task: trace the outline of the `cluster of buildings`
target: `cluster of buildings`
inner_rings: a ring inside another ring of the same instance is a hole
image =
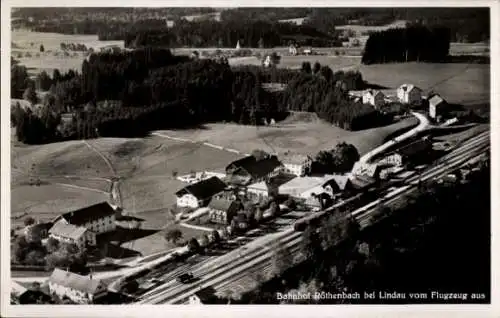
[[[428,115],[434,120],[439,121],[442,116],[446,115],[448,109],[446,100],[438,94],[431,94],[428,96],[423,96],[423,90],[415,85],[411,84],[403,84],[397,88],[395,99],[385,95],[381,90],[372,89],[368,89],[360,93],[354,91],[349,94],[357,100],[362,101],[362,103],[370,105],[376,109],[380,109],[389,102],[398,102],[402,104],[420,106],[428,106]]]
[[[368,186],[376,182],[375,178],[367,176],[328,175],[320,176],[309,176],[313,162],[312,156],[292,153],[285,153],[279,158],[275,155],[267,155],[260,158],[250,155],[229,163],[225,169],[226,175],[224,181],[215,176],[197,183],[188,185],[176,192],[177,206],[187,208],[196,209],[207,206],[211,222],[222,224],[229,224],[234,217],[244,208],[237,196],[243,196],[247,200],[256,204],[267,200],[271,197],[282,196],[289,196],[303,203],[311,209],[322,208],[337,198],[345,194],[363,190]]]
[[[49,223],[39,223],[28,226],[24,229],[25,236],[28,241],[38,239],[44,241],[48,238],[53,238],[63,244],[74,244],[80,248],[97,245],[97,237],[101,234],[111,232],[116,230],[116,215],[117,211],[108,202],[102,202],[87,207],[62,214]],[[92,277],[92,275],[85,276],[70,271],[66,269],[55,268],[51,275],[39,290],[28,290],[23,292],[19,297],[20,302],[29,303],[41,301],[48,303],[54,301],[54,295],[61,301],[67,300],[72,303],[83,304],[94,303],[97,298],[107,295],[107,286],[100,280]]]

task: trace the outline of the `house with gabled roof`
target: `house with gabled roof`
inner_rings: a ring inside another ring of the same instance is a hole
[[[71,224],[75,226],[85,228],[97,234],[99,234],[114,231],[116,228],[116,210],[107,202],[102,202],[87,207],[65,213],[61,215],[54,220],[55,223],[63,219],[67,224]]]
[[[185,207],[196,208],[205,206],[209,203],[213,196],[220,193],[226,189],[227,187],[226,183],[225,183],[217,177],[212,177],[193,184],[191,184],[181,189],[175,193],[177,200],[177,206],[181,207]]]
[[[92,303],[97,298],[103,296],[107,293],[107,288],[103,282],[99,279],[96,279],[91,276],[84,276],[57,268],[56,267],[47,281],[50,293],[56,295],[61,298],[67,297],[74,302],[80,304],[85,304]]]
[[[287,173],[293,174],[300,177],[304,176],[310,172],[313,160],[311,156],[308,155],[289,152],[285,152],[284,154],[279,157],[284,167],[284,172]]]
[[[364,91],[362,96],[362,100],[363,104],[369,104],[375,108],[378,109],[385,104],[385,95],[379,90],[367,89],[369,90]]]
[[[401,103],[413,105],[414,104],[420,104],[422,99],[422,89],[412,84],[402,84],[397,90],[397,96],[399,100]]]
[[[245,186],[251,183],[259,182],[276,176],[281,172],[283,166],[276,156],[267,156],[263,158],[257,158],[254,156],[248,156],[230,163],[226,168],[226,173],[228,176],[231,183],[236,185]]]
[[[431,97],[430,95],[428,99],[429,107],[429,115],[430,117],[435,119],[439,116],[442,116],[446,111],[447,102],[439,95],[434,93]]]
[[[96,233],[82,226],[78,226],[68,223],[64,219],[60,219],[50,228],[49,232],[49,236],[61,242],[69,244],[75,244],[81,249],[88,245],[96,246]]]
[[[229,224],[233,218],[239,211],[243,210],[243,204],[238,200],[231,200],[220,198],[221,199],[213,198],[208,205],[209,211],[209,217],[211,222],[222,224]]]

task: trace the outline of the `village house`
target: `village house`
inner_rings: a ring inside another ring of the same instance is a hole
[[[68,212],[56,218],[53,223],[55,223],[61,220],[66,223],[79,227],[83,227],[96,234],[96,235],[113,231],[116,229],[116,210],[107,202],[102,202],[77,210]]]
[[[261,182],[254,183],[247,186],[246,190],[249,195],[254,197],[258,197],[259,199],[263,199],[268,197],[269,190],[265,181],[261,181]]]
[[[439,95],[438,94],[434,94],[428,99],[429,107],[429,116],[434,119],[438,118],[438,116],[443,116],[446,112],[447,104],[445,100]]]
[[[225,190],[227,186],[224,182],[217,177],[216,176],[203,180],[197,183],[191,184],[181,189],[175,193],[178,207],[184,207],[197,208],[205,206],[209,203],[213,196]]]
[[[58,221],[50,228],[49,232],[49,236],[63,243],[72,244],[76,244],[81,250],[88,245],[92,246],[96,246],[96,233],[87,229],[87,228],[67,223],[62,219]]]
[[[283,172],[293,174],[300,177],[310,173],[311,168],[313,160],[309,155],[297,154],[292,153],[286,152],[280,157],[281,161],[284,166]]]
[[[244,208],[240,200],[235,200],[219,199],[213,198],[210,202],[208,206],[209,210],[209,217],[211,222],[220,224],[224,224],[226,225],[230,223],[233,218],[236,214]]]
[[[71,272],[55,268],[48,280],[48,285],[50,293],[56,295],[60,298],[67,297],[75,303],[82,304],[92,303],[97,298],[103,296],[107,293],[107,288],[101,280],[92,278],[92,276],[84,276]]]
[[[412,84],[402,84],[397,90],[397,96],[400,102],[406,104],[414,105],[414,104],[418,105],[421,103],[422,97],[422,90],[414,85]]]
[[[229,177],[230,183],[241,186],[246,186],[252,183],[258,182],[277,176],[281,171],[283,166],[276,156],[267,156],[263,158],[257,158],[254,156],[248,156],[233,162],[226,167],[226,173]]]
[[[362,99],[363,104],[369,104],[375,108],[376,109],[378,109],[385,104],[385,95],[381,92],[382,91],[369,89],[363,92]]]

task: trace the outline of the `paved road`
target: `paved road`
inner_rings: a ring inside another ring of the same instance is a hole
[[[407,132],[387,142],[363,155],[359,160],[360,163],[366,163],[370,162],[373,157],[383,152],[390,147],[409,138],[422,131],[428,128],[430,125],[429,121],[426,116],[416,112],[411,112],[419,121],[419,125]]]
[[[222,256],[193,266],[189,266],[175,274],[179,274],[189,271],[193,273],[198,280],[190,284],[181,284],[174,280],[174,276],[169,281],[145,294],[138,303],[145,304],[184,303],[188,297],[201,288],[212,286],[216,289],[220,287],[222,291],[226,289],[241,288],[244,284],[242,280],[253,272],[264,274],[270,271],[270,262],[274,251],[269,247],[278,240],[288,248],[290,252],[297,254],[302,234],[293,231],[292,226],[284,231],[258,239],[245,246],[245,249],[238,249]],[[452,171],[472,158],[476,157],[489,148],[489,131],[471,139],[440,160],[439,164],[431,167],[420,175],[423,181],[428,180]],[[414,176],[406,180],[408,185],[395,190],[390,195],[386,204],[399,200],[401,196],[408,194],[415,190],[418,182],[418,176]],[[351,213],[359,220],[362,226],[369,226],[371,214],[376,210],[377,201]]]

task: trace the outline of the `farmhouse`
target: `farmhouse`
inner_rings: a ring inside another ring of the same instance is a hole
[[[97,234],[113,231],[116,229],[116,210],[107,202],[102,202],[81,209],[65,213],[54,220],[56,222],[63,220],[65,223],[85,228]]]
[[[363,104],[369,104],[378,109],[385,104],[385,96],[381,91],[377,90],[372,90],[370,89],[363,92],[362,99]]]
[[[196,208],[204,206],[208,203],[213,196],[221,192],[226,189],[227,185],[223,181],[218,178],[214,176],[208,179],[199,182],[194,184],[189,185],[176,192],[177,202],[177,206],[182,207],[187,207]]]
[[[88,245],[96,246],[96,233],[87,229],[87,228],[81,226],[77,226],[68,223],[61,219],[54,224],[49,231],[50,237],[51,237],[61,242],[71,244],[75,244],[81,249]]]
[[[61,298],[67,297],[76,303],[83,304],[90,303],[95,299],[106,294],[107,290],[106,287],[101,280],[92,278],[92,276],[85,276],[55,268],[48,280],[49,290],[51,294],[55,294]]]
[[[283,173],[278,174],[278,175],[271,178],[267,181],[263,181],[251,184],[247,186],[246,190],[247,194],[251,197],[255,197],[261,199],[268,197],[269,194],[269,186],[271,186],[271,188],[276,189],[282,185],[297,177],[295,175]]]
[[[259,160],[253,156],[249,156],[236,161],[235,161],[226,167],[226,172],[229,177],[231,183],[237,185],[247,185],[253,182],[258,182],[278,175],[282,169],[282,165],[276,156],[268,156]]]
[[[439,116],[445,115],[447,103],[446,102],[440,95],[436,94],[433,95],[428,99],[429,105],[429,113],[430,117],[435,119]]]
[[[213,198],[208,205],[210,221],[215,223],[224,224],[229,224],[233,218],[239,211],[243,209],[243,205],[242,205],[241,201],[237,200],[217,199]]]
[[[422,95],[422,90],[414,85],[412,84],[402,84],[397,90],[397,96],[400,102],[406,104],[419,104],[421,103]]]
[[[309,173],[312,165],[313,159],[309,155],[297,154],[285,152],[281,159],[282,164],[283,163],[284,167],[283,172],[293,174],[300,177],[305,175]]]

